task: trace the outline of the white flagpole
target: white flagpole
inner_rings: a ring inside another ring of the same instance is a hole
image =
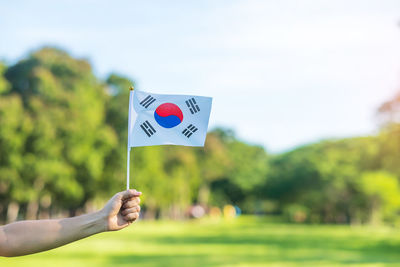
[[[134,88],[132,85],[129,89],[130,89],[129,105],[128,118],[128,137],[127,156],[127,183],[126,187],[128,191],[130,188],[130,154],[131,148],[129,140],[130,140],[131,124],[131,105],[133,105],[132,100],[133,102],[132,95]]]
[[[127,153],[127,190],[129,190],[130,186],[130,152],[131,148],[129,147],[128,146]]]

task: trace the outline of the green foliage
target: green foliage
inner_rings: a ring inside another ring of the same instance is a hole
[[[378,171],[380,165],[378,139],[373,137],[357,138],[334,141],[327,141],[303,147],[276,157],[271,160],[271,171],[265,187],[266,195],[278,200],[282,206],[297,204],[304,206],[309,210],[307,221],[318,222],[363,222],[371,220],[373,210],[367,206],[372,196],[363,182],[363,173]],[[393,208],[393,203],[386,201],[380,201],[381,209]],[[390,175],[385,178],[381,175],[375,178],[378,183],[394,178]],[[391,209],[392,213],[398,210]],[[390,186],[396,186],[393,182]],[[396,193],[397,187],[393,187]]]
[[[18,141],[20,149],[15,156],[20,163],[21,168],[11,168],[17,171],[20,181],[13,198],[22,204],[29,202],[38,202],[43,195],[50,196],[53,209],[62,208],[75,209],[81,206],[97,192],[103,190],[97,186],[102,177],[106,155],[116,144],[116,137],[113,129],[105,124],[105,102],[107,98],[103,84],[92,74],[89,63],[84,60],[79,60],[72,58],[66,53],[60,50],[51,48],[45,48],[31,54],[28,58],[21,61],[7,70],[5,75],[11,86],[9,96],[2,96],[2,102],[6,105],[13,105],[13,108],[5,107],[8,111],[1,116],[1,120],[15,120],[13,125],[2,128],[13,132],[8,135],[0,135],[1,149],[10,150],[6,147]],[[14,128],[30,125],[27,129],[22,131]],[[18,100],[10,101],[11,97],[23,100],[23,104]],[[3,166],[11,167],[6,162]]]
[[[242,206],[246,200],[252,200],[253,204],[259,196],[258,188],[264,184],[267,176],[268,168],[268,158],[264,149],[257,146],[252,146],[238,140],[234,137],[233,133],[222,129],[215,129],[208,137],[205,149],[200,158],[204,164],[204,171],[202,175],[203,179],[210,181],[211,185],[213,203],[217,205],[223,203],[232,203]]]
[[[24,201],[32,195],[38,194],[30,185],[29,177],[24,177],[23,174],[29,172],[29,154],[26,154],[24,145],[27,141],[34,128],[32,121],[29,115],[24,111],[21,99],[18,95],[10,95],[0,97],[0,142],[0,192],[1,204],[6,205],[13,200],[16,201]]]
[[[400,210],[400,190],[398,178],[390,173],[380,171],[378,172],[368,172],[363,174],[359,180],[359,188],[366,198],[367,205],[367,209],[370,214],[370,220],[375,223],[381,222],[382,218],[386,220],[392,221],[396,219],[395,217],[396,213]]]
[[[3,75],[7,68],[6,65],[5,65],[0,62],[0,95],[4,94],[8,92],[10,88],[10,86],[8,82]]]
[[[145,216],[151,218],[183,218],[192,204],[200,204],[207,208],[213,206],[222,207],[227,204],[239,205],[244,213],[277,213],[285,215],[288,220],[293,222],[378,223],[383,220],[397,225],[400,208],[399,190],[400,168],[400,126],[399,122],[400,98],[396,96],[382,105],[378,113],[383,121],[381,132],[376,136],[325,141],[300,147],[286,153],[270,156],[262,147],[251,145],[238,139],[231,130],[217,128],[209,133],[204,148],[191,148],[175,146],[166,146],[135,148],[131,153],[131,186],[144,192],[142,206]],[[0,65],[0,220],[5,220],[9,207],[16,209],[21,218],[33,218],[68,212],[72,214],[93,208],[113,194],[125,188],[127,149],[127,130],[129,89],[134,83],[131,79],[113,73],[104,81],[95,76],[88,61],[71,57],[67,52],[56,48],[46,47],[32,53],[19,62],[11,66]]]
[[[24,59],[10,67],[0,66],[0,86],[0,185],[0,197],[4,206],[2,215],[4,219],[8,203],[20,203],[20,217],[29,216],[33,218],[43,212],[57,213],[67,210],[72,214],[81,208],[106,198],[125,187],[126,152],[129,88],[134,83],[127,78],[112,73],[104,82],[94,76],[90,65],[86,60],[73,58],[63,50],[46,47],[32,53]],[[248,194],[265,179],[266,155],[264,149],[247,145],[237,140],[229,131],[218,129],[209,135],[205,149],[178,147],[155,147],[135,148],[132,152],[132,185],[143,191],[144,209],[149,217],[158,216],[180,218],[184,216],[189,206],[199,201],[207,206],[211,200],[214,205],[222,206],[229,203],[243,201]],[[210,198],[210,189],[221,194],[223,198]],[[226,181],[229,187],[220,186],[216,181]],[[235,188],[236,194],[231,198],[229,188]]]

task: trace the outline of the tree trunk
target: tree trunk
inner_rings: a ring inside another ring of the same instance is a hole
[[[210,191],[209,185],[207,184],[202,184],[204,185],[200,186],[198,194],[198,200],[199,204],[206,207],[208,206]]]
[[[50,219],[50,214],[48,209],[40,209],[39,213],[38,218],[42,220],[45,219]]]
[[[379,225],[381,222],[381,213],[379,207],[380,207],[379,204],[377,200],[373,200],[372,205],[370,219],[370,223],[373,225]]]
[[[157,217],[157,203],[154,198],[150,198],[146,200],[146,204],[147,204],[145,207],[144,213],[141,214],[143,214],[143,218],[149,220],[155,220]]]
[[[35,200],[28,202],[26,217],[27,220],[33,220],[37,219],[37,215],[39,206],[38,202]]]
[[[156,217],[156,210],[152,208],[147,208],[144,214],[143,218],[147,220],[154,220]]]
[[[11,202],[10,204],[9,202],[7,213],[7,223],[10,223],[16,221],[18,217],[19,208],[19,204],[15,202]]]

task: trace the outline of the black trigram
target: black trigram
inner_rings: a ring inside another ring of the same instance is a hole
[[[196,113],[200,111],[200,109],[196,102],[194,98],[192,98],[190,99],[185,101],[189,109],[192,114]]]
[[[148,108],[152,103],[156,101],[157,100],[150,95],[148,95],[145,99],[140,102],[140,105],[144,106],[142,107]]]
[[[189,126],[182,131],[182,135],[183,134],[188,138],[199,129],[194,126],[195,125],[190,124]]]
[[[146,133],[148,137],[151,137],[156,131],[152,125],[146,120],[145,122],[140,125],[140,126],[145,133]]]

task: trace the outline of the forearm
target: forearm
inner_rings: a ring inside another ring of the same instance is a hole
[[[102,212],[98,212],[76,217],[61,219],[33,221],[23,221],[14,223],[1,227],[0,228],[0,256],[17,256],[29,254],[55,248],[106,230],[105,221],[101,213]]]

